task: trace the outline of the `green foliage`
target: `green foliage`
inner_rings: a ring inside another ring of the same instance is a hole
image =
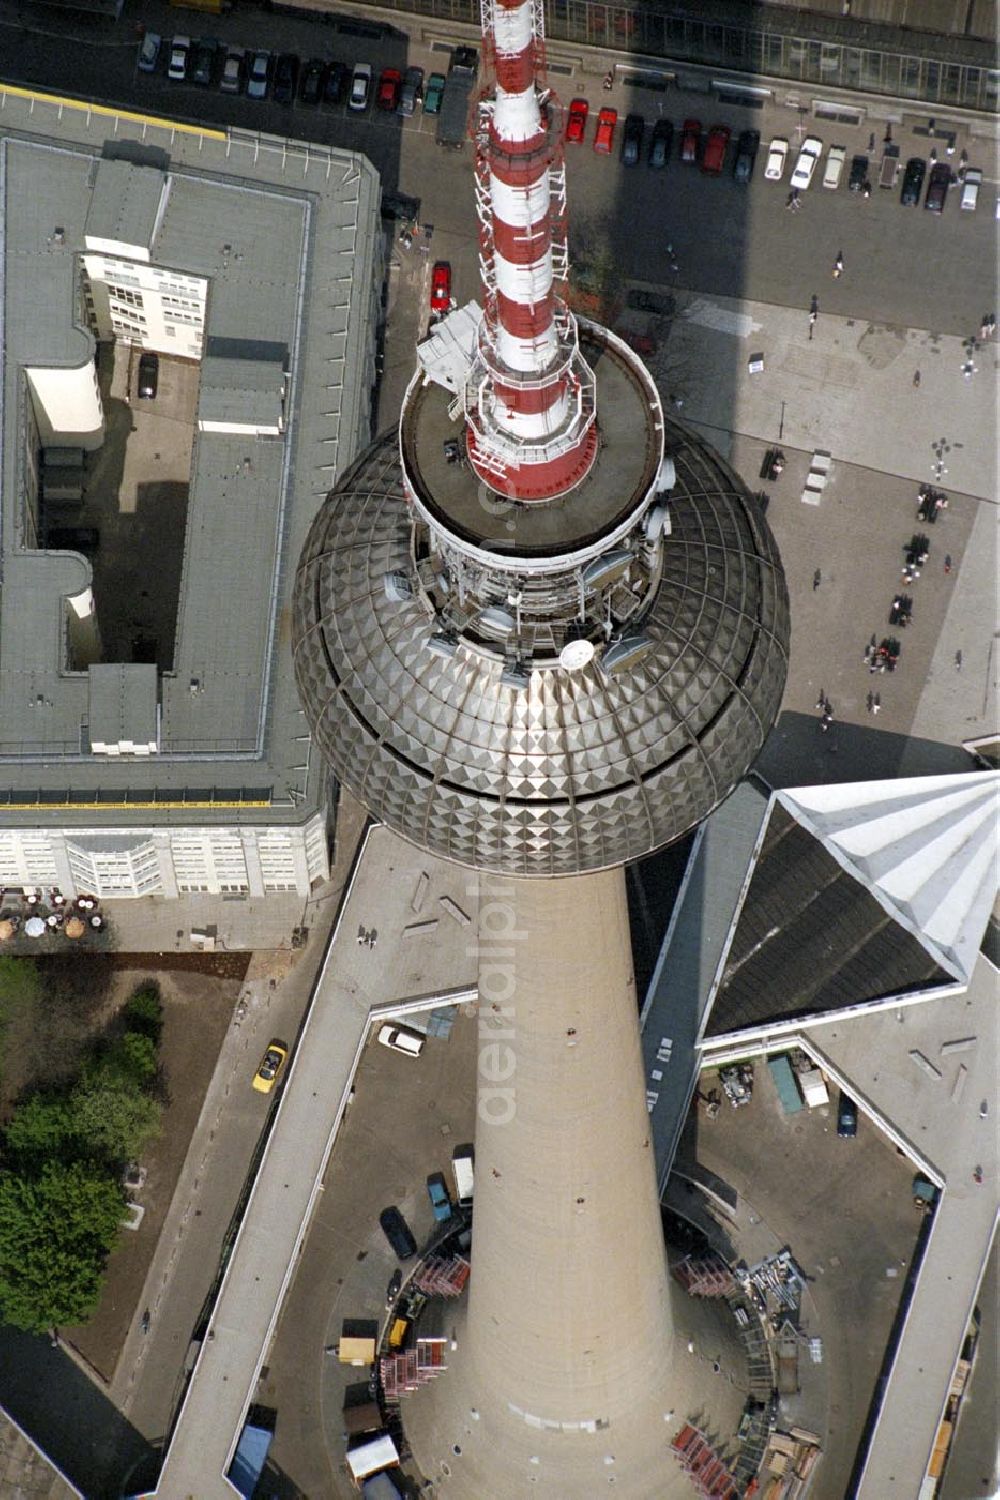
[[[158,1045],[162,1031],[162,1020],[163,1008],[158,986],[153,982],[148,982],[139,986],[130,997],[123,1009],[122,1020],[129,1031],[142,1033]]]
[[[4,1131],[6,1151],[20,1163],[34,1158],[62,1159],[73,1152],[75,1129],[73,1114],[69,1101],[63,1093],[39,1091],[25,1098],[19,1105]]]
[[[110,1165],[116,1166],[138,1155],[159,1127],[161,1112],[158,1102],[127,1079],[108,1075],[90,1078],[73,1091],[70,1099],[74,1132],[80,1151],[86,1155],[102,1158]]]
[[[162,1004],[155,984],[140,986],[124,1008],[120,1022],[94,1044],[70,1081],[38,1088],[21,1099],[3,1132],[3,1165],[0,1169],[0,1320],[36,1333],[59,1324],[85,1322],[97,1308],[105,1259],[116,1238],[125,1204],[120,1178],[122,1165],[139,1154],[160,1125],[161,1107],[153,1094],[158,1072],[157,1044],[162,1028]],[[16,1004],[32,1005],[42,993],[34,963],[3,959],[0,975],[0,1006],[12,995]]]
[[[84,1322],[96,1310],[105,1258],[115,1240],[125,1204],[119,1185],[102,1171],[79,1162],[68,1165],[48,1161],[38,1174],[30,1177],[11,1172],[0,1173],[0,1319],[27,1331],[42,1332],[53,1325]]]
[[[18,1012],[33,1006],[40,1000],[42,993],[42,984],[36,963],[30,959],[0,955],[0,1025],[4,1024]]]

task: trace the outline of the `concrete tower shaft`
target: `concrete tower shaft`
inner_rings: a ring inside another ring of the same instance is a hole
[[[495,73],[495,88],[481,107],[477,141],[477,193],[485,314],[480,331],[478,354],[467,389],[468,449],[473,468],[491,488],[518,500],[547,500],[572,488],[584,478],[595,458],[597,442],[593,376],[580,355],[574,319],[554,290],[555,280],[566,273],[565,180],[561,157],[560,118],[551,95],[538,84],[542,61],[541,8],[534,0],[483,0],[484,46]]]

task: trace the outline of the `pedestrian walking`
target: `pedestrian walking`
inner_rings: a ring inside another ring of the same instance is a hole
[[[962,671],[963,654],[961,649],[956,651],[954,660],[955,662],[955,667],[958,672]]]
[[[912,384],[915,389],[919,388],[921,383],[921,374],[919,369],[914,372]]]
[[[866,706],[869,713],[874,712],[874,695],[870,690],[867,695]]]
[[[813,591],[816,591],[820,585],[822,580],[821,569],[817,567],[814,572],[812,584]]]
[[[818,314],[818,297],[814,293],[811,298],[810,311],[813,314]]]
[[[842,251],[838,253],[834,263],[833,271],[833,275],[835,279],[839,278],[842,274],[844,269],[844,263]]]
[[[951,555],[947,554],[944,559],[944,574],[950,574],[952,563]]]
[[[830,724],[831,720],[828,712],[824,712],[824,713],[820,720],[820,725],[821,731],[825,733],[829,731]]]
[[[827,702],[825,692],[821,687],[821,689],[815,706],[818,711],[825,711]]]
[[[872,711],[875,716],[880,712],[881,708],[880,694],[876,693],[874,694]]]
[[[810,341],[812,341],[813,335],[813,330],[817,320],[817,311],[811,311],[809,315],[809,332],[808,337]]]

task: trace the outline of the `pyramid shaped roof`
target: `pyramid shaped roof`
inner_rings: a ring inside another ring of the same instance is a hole
[[[806,787],[779,792],[776,798],[799,824],[815,835],[838,863],[858,880],[892,917],[915,936],[940,966],[962,982],[969,982],[997,891],[997,832],[1000,815],[1000,771]]]

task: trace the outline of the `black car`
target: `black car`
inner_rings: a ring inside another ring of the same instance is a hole
[[[651,136],[648,157],[648,166],[654,169],[660,169],[664,167],[669,159],[673,133],[673,127],[671,121],[664,119],[660,119],[655,123]]]
[[[631,113],[626,118],[620,156],[621,163],[626,166],[638,165],[641,155],[645,124],[642,117]]]
[[[137,393],[141,399],[152,399],[156,397],[158,385],[158,355],[151,351],[146,351],[140,355],[138,367]]]
[[[413,1235],[400,1210],[393,1205],[384,1209],[380,1215],[380,1225],[391,1247],[401,1261],[409,1259],[416,1255],[417,1245]]]
[[[932,169],[930,174],[925,202],[925,208],[930,212],[939,214],[943,212],[948,189],[951,181],[951,169],[946,163],[937,163]]]
[[[340,102],[343,95],[347,71],[344,65],[338,62],[332,62],[327,71],[323,88],[323,102],[328,105],[334,105]]]
[[[926,164],[923,158],[911,158],[906,165],[901,192],[901,201],[903,205],[914,206],[918,204],[920,197],[926,170]]]
[[[741,184],[749,183],[752,177],[760,140],[760,133],[752,129],[745,129],[739,136],[733,170],[734,179]]]
[[[202,86],[211,86],[214,81],[219,53],[219,43],[213,39],[199,39],[194,48],[190,76],[193,82]]]
[[[299,71],[299,60],[294,54],[281,54],[277,60],[274,79],[273,96],[276,102],[286,105],[291,104],[295,97]]]
[[[847,1139],[853,1138],[857,1135],[858,1121],[858,1112],[856,1102],[841,1090],[839,1099],[837,1125],[837,1133],[839,1137]]]
[[[304,104],[313,105],[319,102],[323,89],[325,66],[323,61],[315,58],[308,61],[303,67],[299,91],[300,101]]]
[[[869,159],[867,155],[857,154],[852,157],[848,186],[851,192],[861,192],[869,178]]]

